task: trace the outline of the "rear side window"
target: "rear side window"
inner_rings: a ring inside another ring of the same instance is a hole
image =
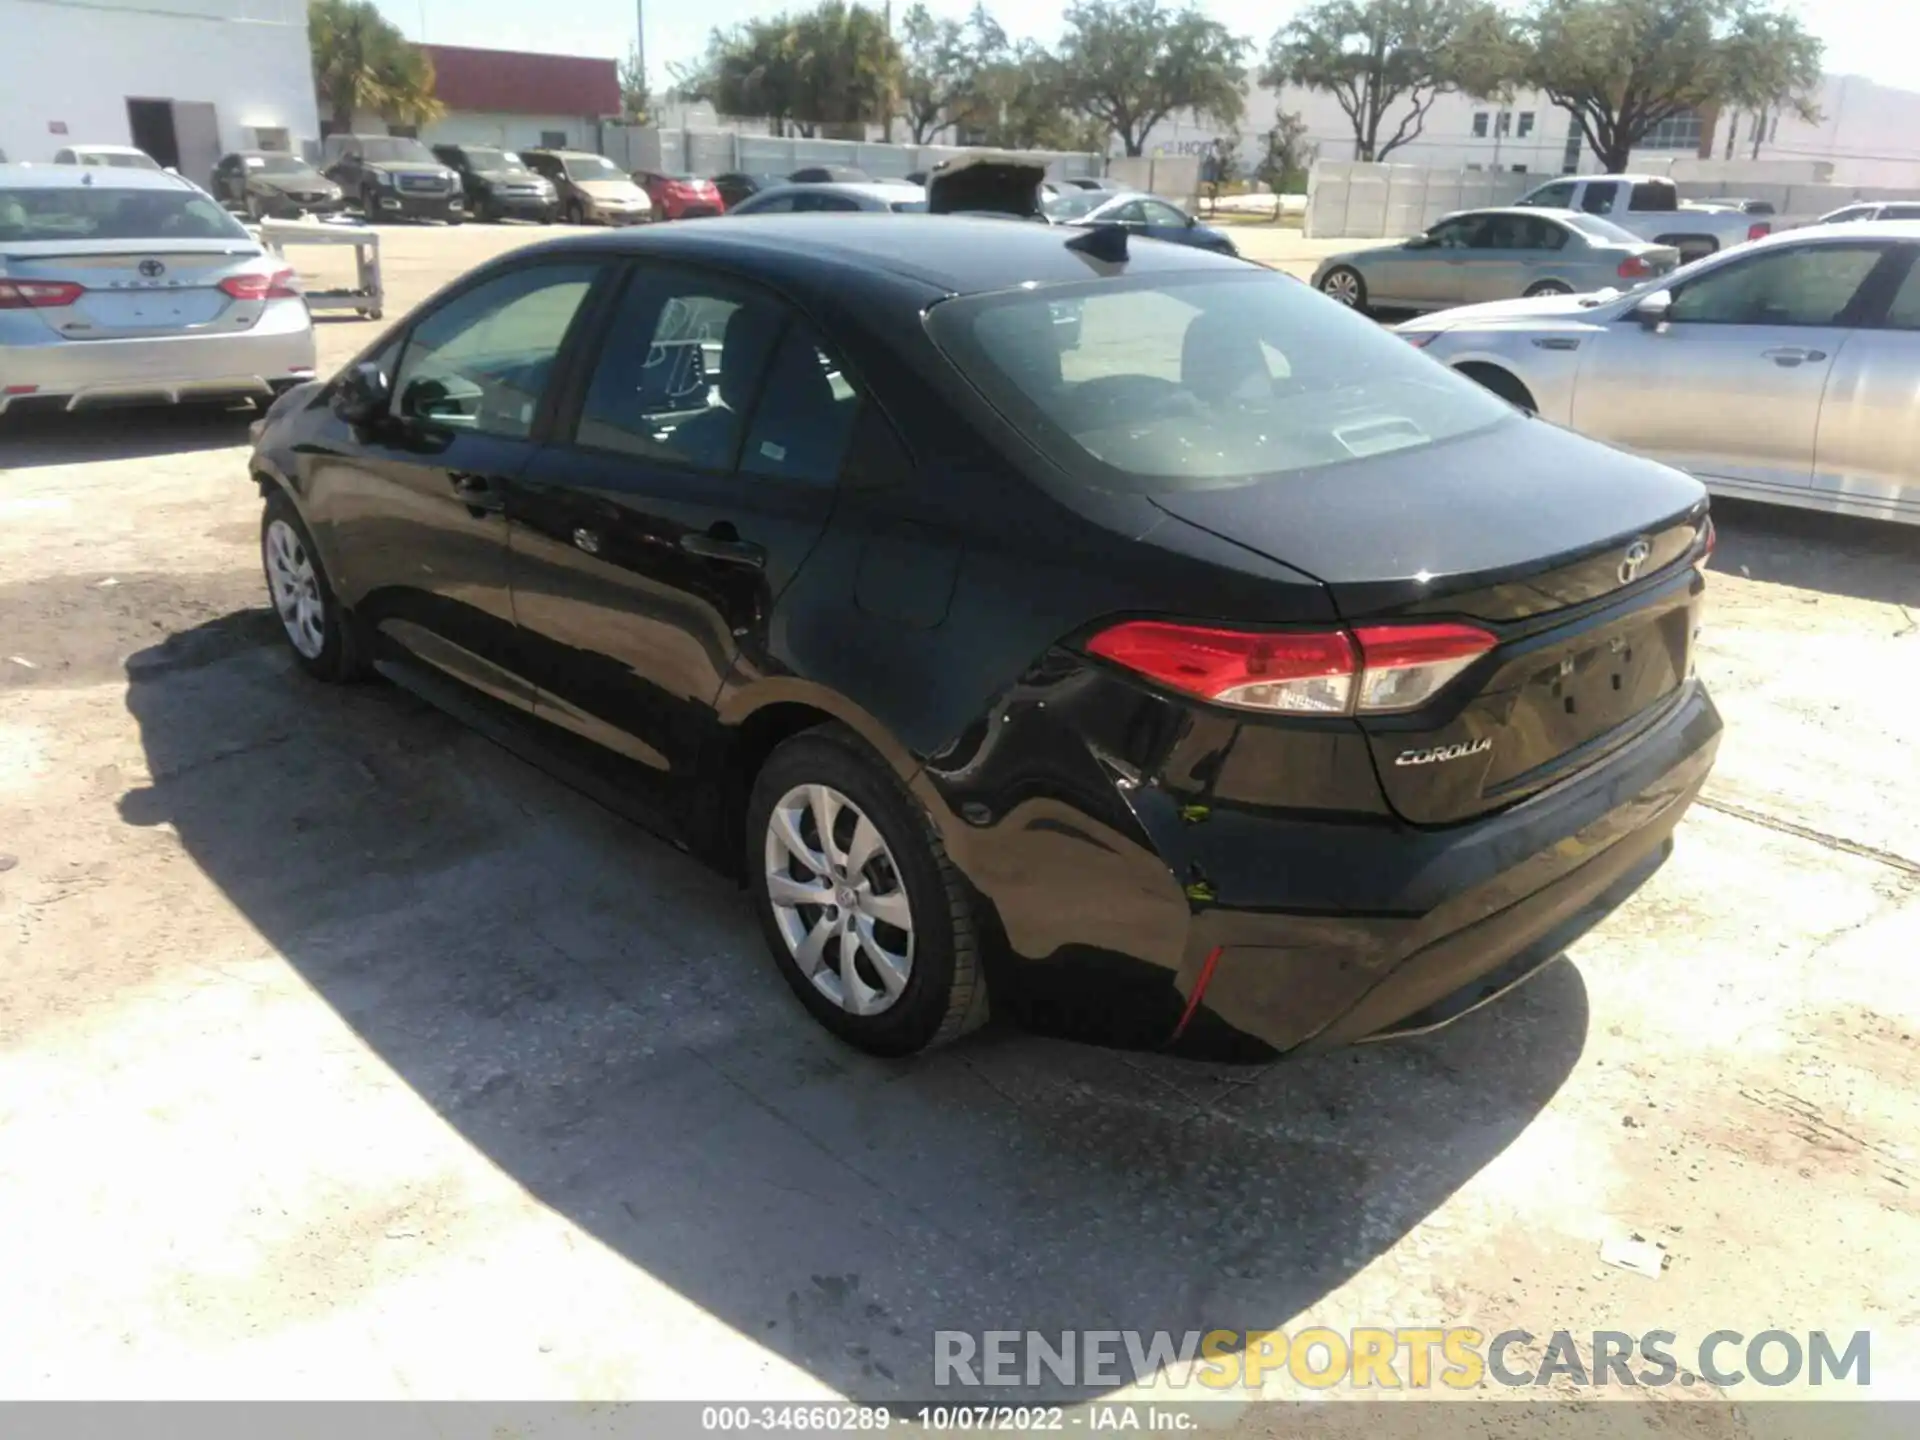
[[[1903,330],[1920,331],[1920,255],[1916,255],[1889,307],[1885,322],[1888,327]]]
[[[27,242],[102,240],[249,239],[246,230],[215,201],[203,194],[189,191],[113,189],[110,183],[85,187],[0,190],[0,241]]]
[[[1647,183],[1633,185],[1629,207],[1636,212],[1657,212],[1678,210],[1677,192],[1669,186]]]
[[[748,415],[788,317],[782,305],[720,280],[661,272],[635,276],[624,296],[589,385],[575,437],[580,445],[713,472],[733,470]]]
[[[1879,218],[1886,220],[1909,220],[1920,219],[1920,204],[1891,204],[1884,208]]]
[[[933,306],[928,321],[933,338],[994,406],[1072,476],[1099,488],[1141,492],[1221,487],[1395,451],[1419,449],[1513,419],[1512,407],[1383,330],[1288,278],[1261,274],[1226,277],[1183,275],[1111,280],[955,299]]]
[[[830,485],[837,479],[859,407],[859,397],[837,361],[831,357],[808,326],[796,322],[789,326],[772,362],[752,416],[739,466],[742,473]]]

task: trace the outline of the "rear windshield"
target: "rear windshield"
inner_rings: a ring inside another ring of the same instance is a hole
[[[0,242],[32,242],[77,240],[248,239],[247,231],[217,203],[205,195],[183,191],[113,189],[109,184],[41,189],[0,189]]]
[[[1637,246],[1645,243],[1642,238],[1601,217],[1579,212],[1570,212],[1565,215],[1557,217],[1561,222],[1591,238],[1612,244],[1631,244]]]
[[[1068,473],[1098,488],[1140,492],[1225,487],[1359,458],[1433,445],[1511,419],[1511,407],[1380,327],[1283,276],[1262,275],[1139,277],[968,297],[935,305],[927,318],[932,337],[987,399]]]
[[[1042,211],[1053,219],[1063,221],[1075,219],[1085,215],[1113,198],[1110,192],[1082,190],[1074,192],[1047,196],[1041,202]]]

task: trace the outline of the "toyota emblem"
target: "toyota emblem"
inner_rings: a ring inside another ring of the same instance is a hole
[[[1645,540],[1636,540],[1627,549],[1618,568],[1618,578],[1622,585],[1631,584],[1651,556],[1651,546]]]
[[[148,279],[154,279],[164,275],[166,267],[160,260],[150,258],[142,261],[138,266],[139,274]]]

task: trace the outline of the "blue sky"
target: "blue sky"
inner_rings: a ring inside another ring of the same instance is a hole
[[[491,48],[616,57],[627,53],[636,29],[636,6],[629,0],[570,0],[555,11],[521,0],[379,0],[381,9],[413,39]],[[1861,73],[1883,84],[1920,90],[1920,19],[1889,20],[1904,8],[1897,0],[1801,0],[1791,6],[1827,45],[1826,68],[1832,73]],[[647,65],[655,88],[665,85],[667,63],[699,54],[711,29],[786,8],[805,8],[804,0],[788,6],[763,0],[646,0]],[[1199,7],[1261,45],[1296,7],[1287,0],[1201,0]],[[1010,34],[1052,40],[1058,36],[1060,11],[1003,0],[990,6]],[[971,0],[927,0],[936,13],[962,16],[971,8]],[[911,0],[896,0],[897,11]]]

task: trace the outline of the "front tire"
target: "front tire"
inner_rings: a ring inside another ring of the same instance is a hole
[[[576,200],[568,203],[565,209],[565,223],[572,225],[585,225],[584,212],[580,202]]]
[[[1365,313],[1367,309],[1367,289],[1364,279],[1357,270],[1347,266],[1337,266],[1322,277],[1319,287],[1322,293],[1357,312]]]
[[[337,600],[306,525],[286,493],[274,487],[266,498],[261,527],[262,560],[270,598],[296,663],[312,677],[330,683],[343,683],[363,677],[370,669],[351,618]]]
[[[1533,298],[1545,296],[1561,296],[1573,294],[1572,287],[1564,282],[1556,280],[1544,280],[1528,288],[1524,293],[1524,298]]]
[[[876,1055],[901,1057],[952,1041],[986,1020],[986,984],[970,891],[949,860],[932,825],[893,775],[848,730],[830,725],[795,736],[774,751],[754,781],[746,812],[746,874],[766,942],[784,979],[817,1021],[846,1042]]]

